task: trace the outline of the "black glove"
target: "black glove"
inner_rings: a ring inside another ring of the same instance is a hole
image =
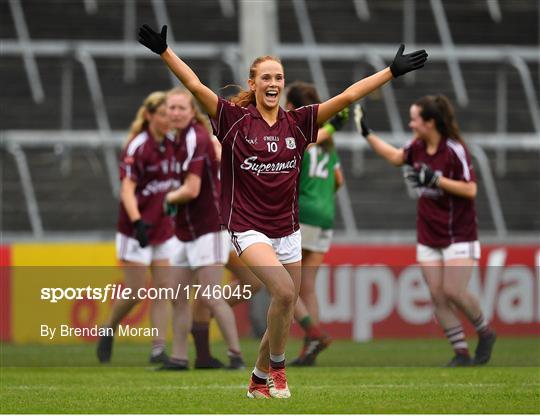
[[[407,180],[411,181],[415,187],[438,187],[441,174],[433,171],[424,163],[420,164],[422,165],[416,166],[412,170],[408,171],[405,176]]]
[[[403,53],[405,47],[404,44],[401,44],[390,67],[393,77],[395,78],[406,73],[423,67],[427,59],[428,55],[425,50],[421,50],[415,51],[409,54],[405,55]]]
[[[341,130],[345,124],[348,120],[349,116],[349,109],[345,108],[338,113],[333,116],[329,121],[324,124],[322,128],[326,130],[331,136],[337,131]]]
[[[151,50],[156,54],[160,55],[166,50],[168,46],[166,42],[167,32],[167,25],[162,26],[161,33],[156,32],[149,26],[145,24],[139,28],[138,37],[138,42]]]
[[[134,220],[133,225],[135,229],[135,236],[136,240],[140,243],[141,248],[147,247],[149,243],[148,239],[147,230],[150,226],[143,221],[142,219],[139,219],[135,221]]]
[[[368,127],[366,117],[363,107],[361,107],[358,103],[355,107],[354,112],[354,117],[355,123],[357,130],[363,137],[367,138],[367,136],[373,131]]]
[[[349,118],[349,108],[347,107],[332,117],[328,122],[334,129],[336,131],[338,131],[342,129],[348,120]]]

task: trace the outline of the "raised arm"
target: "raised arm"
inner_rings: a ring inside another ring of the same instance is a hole
[[[167,25],[162,26],[161,33],[155,32],[151,27],[145,24],[139,28],[138,39],[140,43],[160,56],[169,68],[182,83],[195,97],[206,112],[212,117],[216,116],[218,103],[218,97],[213,91],[203,84],[191,68],[176,55],[172,49],[168,47],[166,42],[167,30]]]
[[[403,149],[399,149],[384,141],[376,135],[373,132],[368,126],[364,113],[360,105],[356,105],[354,111],[354,118],[356,129],[366,140],[372,149],[381,157],[394,166],[400,166],[404,164],[404,153]]]
[[[424,50],[420,50],[404,55],[404,46],[402,43],[393,61],[390,66],[376,73],[357,82],[349,87],[343,92],[321,104],[318,111],[317,122],[320,125],[326,121],[335,114],[382,86],[390,80],[406,73],[423,67],[427,59],[427,54]]]

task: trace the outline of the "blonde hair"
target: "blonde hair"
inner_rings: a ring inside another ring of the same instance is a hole
[[[208,117],[202,113],[199,106],[192,93],[188,90],[184,88],[180,87],[174,87],[166,93],[166,99],[174,95],[183,95],[188,97],[192,107],[194,109],[195,115],[194,117],[198,123],[202,125],[207,129],[210,134],[212,131],[209,121]]]
[[[230,101],[236,105],[242,107],[246,107],[250,104],[256,105],[256,100],[254,91],[250,90],[245,90],[241,89],[239,93],[230,98]],[[280,59],[274,56],[269,55],[265,55],[257,58],[253,61],[250,67],[249,75],[249,79],[255,80],[256,75],[256,71],[259,64],[266,61],[271,60],[283,65]]]
[[[149,124],[145,114],[154,114],[159,107],[165,103],[167,97],[165,92],[161,91],[155,91],[148,95],[143,102],[143,103],[139,108],[134,119],[131,124],[127,139],[125,145],[126,145],[135,137],[147,128]]]

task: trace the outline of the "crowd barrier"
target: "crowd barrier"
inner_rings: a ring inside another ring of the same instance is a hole
[[[325,330],[335,337],[365,341],[375,338],[410,338],[442,336],[432,312],[427,288],[422,280],[420,267],[415,263],[415,246],[334,245],[326,256],[317,278],[321,322]],[[83,299],[51,303],[40,298],[43,287],[104,287],[108,284],[122,282],[122,270],[118,267],[113,243],[15,244],[0,246],[0,341],[19,343],[74,343],[94,342],[95,336],[69,336],[47,340],[40,332],[40,325],[58,326],[64,324],[76,328],[91,327],[102,324],[110,310],[111,302]],[[482,246],[482,258],[473,272],[470,287],[479,297],[483,312],[500,335],[525,336],[540,335],[540,246],[535,245]],[[123,322],[134,327],[146,328],[149,324],[148,313],[149,300],[140,303]],[[235,309],[241,335],[249,335],[248,305],[244,304]],[[211,330],[213,340],[220,337],[214,323]],[[130,342],[142,342],[145,337],[129,337]],[[301,335],[300,329],[294,324],[293,335]],[[466,326],[466,332],[473,332],[472,326]]]

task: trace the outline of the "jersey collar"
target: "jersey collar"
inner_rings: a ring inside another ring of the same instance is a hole
[[[247,109],[254,119],[255,118],[262,119],[262,116],[256,107],[256,106],[251,103],[250,103],[247,108]],[[278,115],[277,119],[280,120],[284,118],[285,116],[285,111],[279,105]]]
[[[438,144],[436,152],[432,155],[428,155],[430,156],[434,156],[442,151],[446,145],[447,139],[446,137],[441,137],[441,139]],[[419,140],[425,153],[427,154],[427,145],[425,141],[419,138],[416,139]]]
[[[167,137],[167,133],[160,144],[155,139],[150,130],[147,127],[146,131],[149,139],[152,144],[152,148],[158,151],[163,152],[165,149]]]

